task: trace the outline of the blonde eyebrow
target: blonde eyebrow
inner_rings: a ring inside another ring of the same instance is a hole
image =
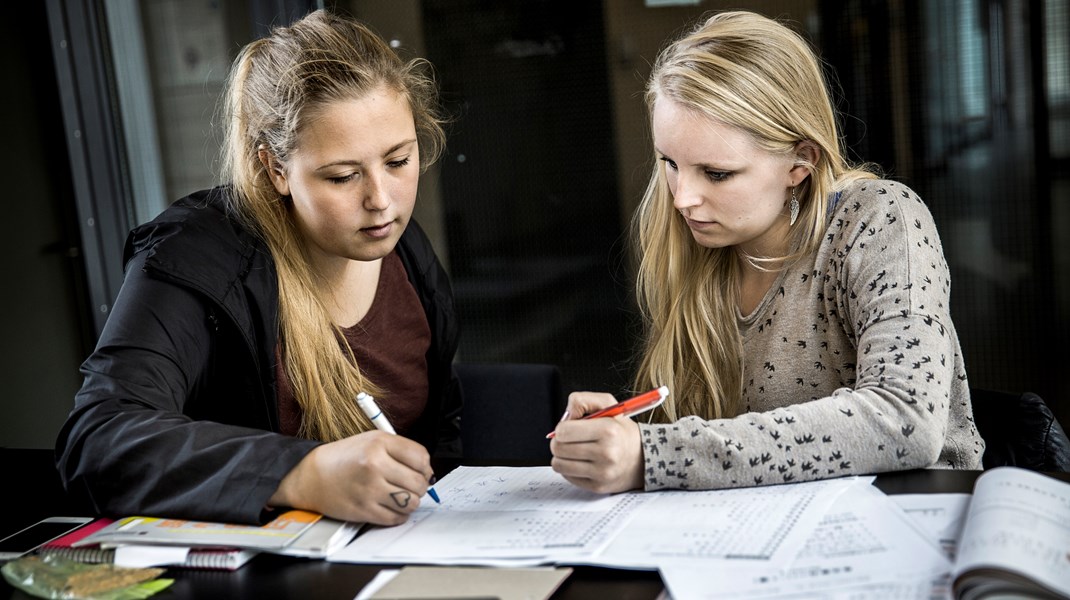
[[[348,160],[338,160],[320,166],[315,169],[316,172],[322,171],[333,167],[342,166],[361,166],[364,164],[360,161]],[[407,146],[417,142],[417,138],[413,138],[398,143],[388,149],[382,156],[385,157],[390,155]]]

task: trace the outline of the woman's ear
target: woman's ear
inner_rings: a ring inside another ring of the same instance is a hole
[[[282,165],[270,151],[263,147],[258,150],[258,156],[274,186],[277,192],[283,196],[290,196],[290,191],[289,184],[286,175],[285,170]]]
[[[795,162],[793,167],[790,172],[791,182],[791,186],[798,186],[810,175],[812,166],[817,164],[821,154],[821,149],[812,141],[806,140],[797,143],[794,150]]]

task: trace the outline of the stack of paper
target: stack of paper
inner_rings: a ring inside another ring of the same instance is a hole
[[[421,506],[404,525],[367,531],[344,549],[327,557],[330,561],[368,563],[465,564],[491,566],[524,566],[544,564],[596,565],[649,569],[683,559],[769,562],[785,560],[798,550],[837,496],[857,485],[867,486],[872,479],[849,478],[784,486],[730,490],[719,492],[664,492],[656,494],[631,493],[600,495],[577,488],[546,467],[460,467],[435,484],[443,503]]]
[[[731,490],[638,492],[599,496],[576,488],[548,468],[461,467],[437,483],[442,505],[422,505],[403,526],[371,530],[327,559],[342,562],[501,566],[582,565],[659,570],[671,597],[694,599],[743,598],[972,598],[991,593],[1070,598],[1070,558],[1065,541],[1070,539],[1070,484],[1027,470],[1003,467],[980,475],[973,494],[928,494],[889,497],[871,485],[875,477],[860,477]]]

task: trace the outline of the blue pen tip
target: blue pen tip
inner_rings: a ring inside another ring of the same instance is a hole
[[[434,488],[428,488],[427,492],[430,496],[435,502],[440,504],[441,502]]]

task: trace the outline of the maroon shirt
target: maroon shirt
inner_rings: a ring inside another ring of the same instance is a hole
[[[427,405],[429,387],[426,354],[430,346],[431,334],[425,312],[400,259],[394,251],[383,258],[376,295],[368,312],[360,322],[342,330],[363,374],[384,391],[374,399],[399,434],[405,434],[417,420]],[[296,436],[302,417],[302,410],[293,394],[280,353],[280,348],[276,347],[276,370],[278,409],[281,433]]]

